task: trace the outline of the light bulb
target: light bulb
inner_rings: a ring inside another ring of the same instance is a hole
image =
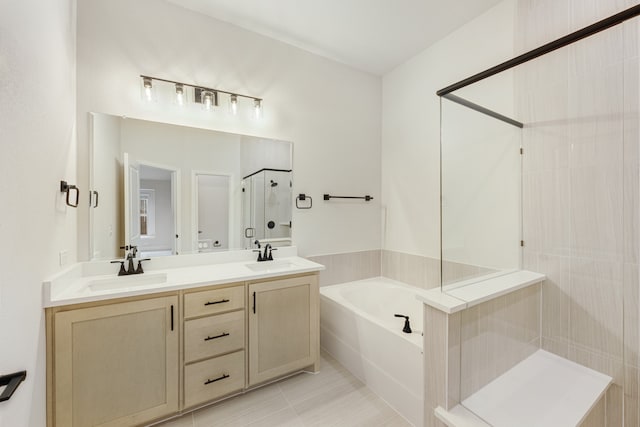
[[[207,110],[211,110],[215,104],[214,97],[214,93],[210,91],[203,91],[202,94],[202,101],[203,107]]]
[[[185,103],[184,97],[185,99],[184,85],[182,84],[177,83],[175,84],[176,96],[176,103],[181,106]]]
[[[237,113],[238,104],[237,101],[237,95],[233,94],[231,94],[230,97],[230,110],[231,114],[236,115]]]
[[[150,102],[154,101],[154,89],[152,83],[152,79],[149,77],[143,77],[142,94],[143,99],[148,102]]]
[[[256,119],[260,119],[262,116],[262,101],[259,99],[254,99],[254,111],[255,117]]]

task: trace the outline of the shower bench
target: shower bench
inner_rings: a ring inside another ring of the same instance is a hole
[[[600,405],[604,405],[604,395],[613,378],[543,350],[538,351],[469,397],[448,412],[439,406],[435,412],[436,416],[449,427],[491,427],[578,426],[600,426],[603,420],[604,412]]]
[[[425,346],[426,369],[431,375],[425,377],[425,417],[435,417],[449,427],[600,427],[604,425],[606,392],[612,381],[611,377],[541,349],[528,350],[537,338],[522,331],[533,332],[539,337],[539,316],[526,314],[539,313],[540,284],[546,279],[545,275],[525,270],[515,270],[492,273],[447,286],[444,293],[439,288],[427,290],[417,297],[425,303],[424,341],[431,344]],[[502,365],[492,365],[495,374],[476,389],[470,389],[468,375],[465,383],[468,394],[461,390],[463,343],[476,351],[488,351],[484,358],[492,361],[509,352],[516,355],[525,350],[529,354],[509,367]],[[522,337],[489,341],[504,334],[503,328],[513,322]]]

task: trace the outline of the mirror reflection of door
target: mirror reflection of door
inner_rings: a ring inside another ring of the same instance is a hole
[[[139,165],[135,160],[131,159],[128,153],[124,153],[123,157],[124,169],[124,212],[125,216],[124,225],[124,240],[123,245],[129,245],[133,240],[138,238],[140,233],[139,224],[139,218],[138,213],[140,209],[139,203],[140,191],[140,182]]]
[[[138,246],[138,258],[176,254],[176,243],[177,235],[176,231],[177,201],[177,171],[171,169],[134,162],[129,156],[125,156],[125,222],[125,244]]]
[[[227,250],[229,247],[229,221],[230,199],[229,189],[230,187],[230,177],[226,175],[220,175],[201,173],[196,173],[197,235],[194,241],[197,241],[197,248],[198,252],[207,252],[221,250]]]

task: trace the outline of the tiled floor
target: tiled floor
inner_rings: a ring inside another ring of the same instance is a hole
[[[222,402],[159,425],[157,427],[204,427],[239,426],[264,427],[297,426],[326,426],[407,427],[411,425],[329,355],[324,352],[321,356],[321,371],[316,375],[303,373],[279,382]]]

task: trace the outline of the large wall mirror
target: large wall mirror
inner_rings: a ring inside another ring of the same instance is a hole
[[[256,240],[276,246],[291,245],[292,181],[292,146],[289,142],[121,117],[91,112],[91,164],[90,253],[93,260],[115,259],[123,256],[122,245],[136,245],[141,257],[146,257],[253,248]]]

